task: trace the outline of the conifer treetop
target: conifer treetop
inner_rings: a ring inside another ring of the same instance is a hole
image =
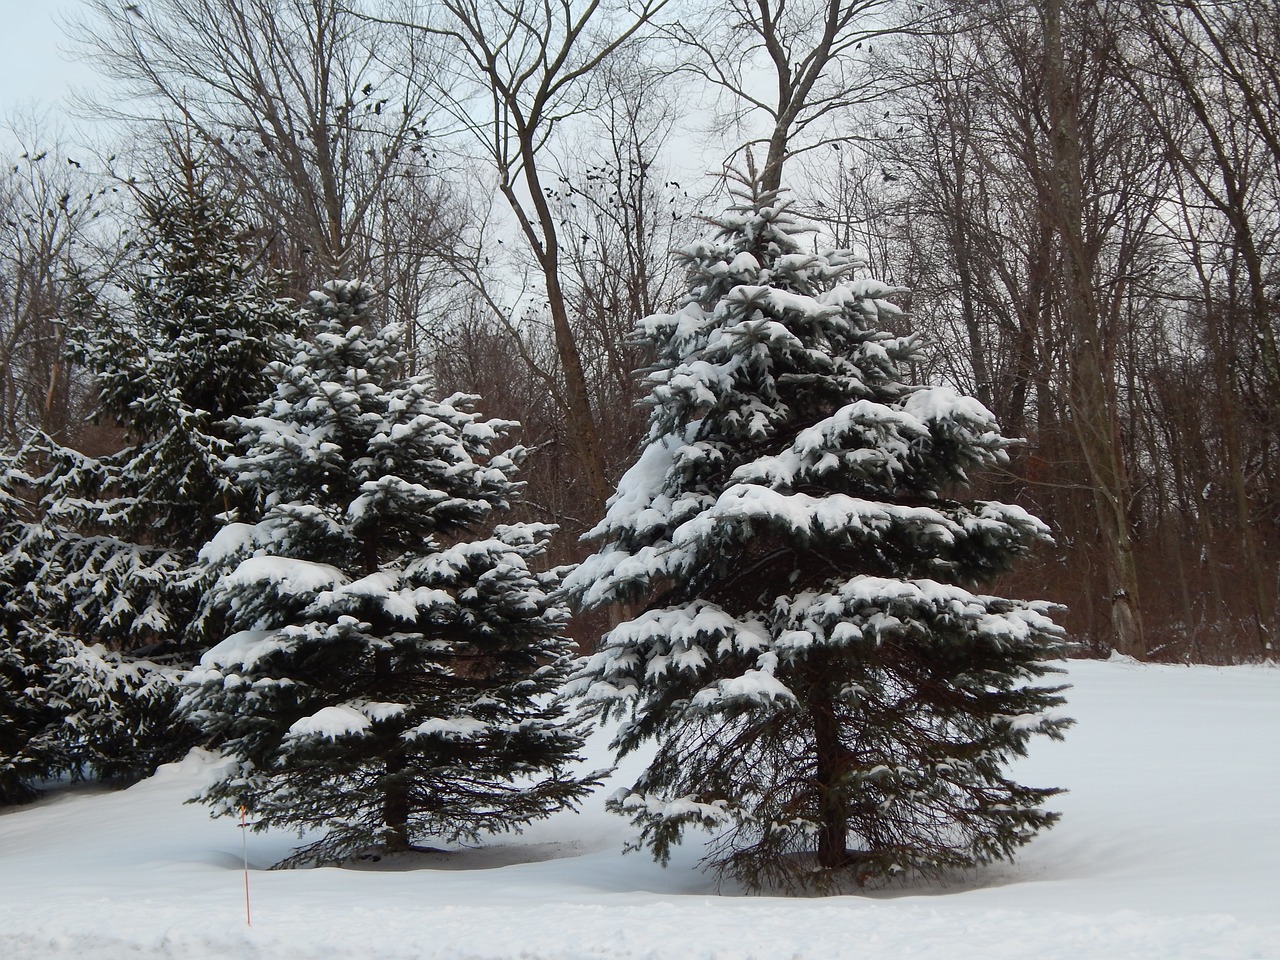
[[[644,378],[652,411],[643,447],[589,538],[600,545],[566,580],[565,592],[584,609],[625,602],[633,613],[606,635],[569,682],[588,714],[619,719],[614,745],[621,755],[653,741],[654,757],[632,788],[609,802],[641,827],[640,842],[663,861],[688,825],[716,831],[707,863],[751,888],[835,889],[916,871],[941,872],[1007,855],[1056,818],[1040,806],[1054,791],[1020,787],[1000,770],[1036,734],[1061,735],[1058,688],[1038,685],[1065,648],[1049,606],[977,592],[1049,535],[1042,523],[1017,505],[957,497],[972,474],[1005,462],[1009,445],[988,409],[948,388],[907,382],[916,340],[888,328],[902,323],[890,286],[857,275],[861,265],[849,252],[805,250],[799,221],[777,197],[749,194],[720,222],[718,236],[684,251],[691,293],[680,309],[640,324],[656,359]]]
[[[569,667],[569,642],[563,634],[567,612],[555,597],[561,572],[541,564],[551,528],[540,524],[494,522],[520,490],[516,472],[524,451],[508,441],[515,423],[483,418],[470,395],[434,400],[426,377],[400,375],[401,341],[396,327],[370,328],[372,290],[358,282],[337,282],[311,296],[315,317],[310,336],[289,342],[290,359],[271,368],[278,386],[253,415],[237,419],[243,453],[229,462],[241,485],[255,492],[254,507],[226,525],[201,554],[215,581],[206,603],[206,622],[222,625],[222,637],[188,676],[185,714],[235,762],[231,774],[202,797],[221,815],[247,807],[260,825],[324,831],[284,864],[341,860],[370,848],[403,853],[424,840],[476,840],[481,834],[511,829],[578,800],[595,780],[565,772],[582,741],[555,695]]]

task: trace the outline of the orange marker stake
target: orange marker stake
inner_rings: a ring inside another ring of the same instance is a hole
[[[251,927],[250,895],[249,890],[249,875],[247,853],[247,838],[246,807],[242,804],[240,808],[241,817],[242,839],[244,867],[245,906],[246,912],[246,925]]]

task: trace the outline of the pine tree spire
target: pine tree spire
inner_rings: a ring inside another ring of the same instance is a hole
[[[139,193],[138,239],[120,282],[128,296],[116,304],[83,296],[77,304],[80,322],[73,333],[75,359],[96,379],[99,418],[123,431],[125,447],[96,457],[41,436],[29,443],[26,459],[37,506],[10,548],[12,558],[24,558],[24,590],[35,613],[26,626],[60,654],[44,666],[44,678],[65,713],[51,731],[77,769],[83,766],[105,777],[138,778],[183,752],[190,743],[171,717],[177,698],[171,670],[191,663],[202,642],[193,622],[203,589],[196,554],[218,527],[218,515],[233,506],[238,495],[221,468],[232,447],[228,419],[248,412],[271,389],[263,368],[275,356],[274,337],[298,325],[297,306],[277,295],[280,277],[260,265],[256,239],[230,201],[186,164]]]
[[[708,865],[750,887],[833,889],[919,871],[939,872],[1007,855],[1056,818],[1041,806],[1056,791],[1019,787],[1000,771],[1034,734],[1061,735],[1059,687],[1036,686],[1065,647],[1045,605],[974,593],[1047,536],[1046,527],[1017,506],[952,496],[972,471],[1005,462],[1008,444],[983,405],[944,387],[913,386],[903,380],[917,343],[884,329],[898,314],[887,285],[857,276],[859,261],[846,251],[806,252],[798,220],[779,198],[751,191],[721,220],[718,236],[684,251],[691,291],[684,307],[641,323],[656,358],[646,377],[652,411],[645,445],[592,533],[601,547],[568,578],[566,592],[583,607],[642,604],[643,612],[613,629],[572,681],[590,711],[622,720],[614,745],[622,755],[652,741],[657,753],[634,787],[613,799],[612,808],[633,818],[654,855],[663,861],[687,825],[715,829]]]
[[[232,461],[240,482],[256,492],[259,508],[224,528],[203,554],[217,579],[206,606],[206,623],[222,622],[226,636],[189,676],[185,711],[204,736],[236,761],[230,775],[203,797],[220,814],[235,814],[244,803],[259,825],[326,831],[283,864],[342,860],[371,848],[400,853],[428,839],[466,840],[519,826],[578,800],[595,781],[565,772],[582,741],[554,697],[568,669],[570,646],[562,631],[567,613],[553,597],[561,572],[538,570],[551,528],[536,524],[495,522],[518,493],[517,469],[525,451],[506,440],[515,423],[481,418],[470,395],[434,401],[425,377],[398,378],[400,331],[393,326],[371,331],[366,323],[372,292],[360,282],[333,282],[311,297],[316,318],[308,339],[290,342],[291,360],[271,368],[279,386],[254,415],[239,420],[244,454]]]

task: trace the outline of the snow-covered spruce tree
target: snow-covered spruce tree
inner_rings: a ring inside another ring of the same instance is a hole
[[[27,587],[32,575],[33,562],[19,547],[32,518],[30,483],[22,468],[22,451],[0,451],[0,805],[26,802],[38,795],[34,783],[68,769],[64,743],[56,736],[65,715],[58,696],[49,690],[50,670],[68,650],[59,638],[35,627],[36,616]]]
[[[496,450],[514,423],[480,419],[467,395],[434,402],[425,377],[399,378],[403,354],[396,328],[373,332],[364,325],[371,292],[362,283],[334,282],[312,297],[319,317],[309,339],[294,341],[292,361],[275,365],[276,394],[240,424],[244,454],[230,464],[261,499],[261,515],[226,527],[205,552],[209,563],[223,572],[209,598],[209,616],[223,621],[230,636],[207,653],[187,681],[186,714],[236,765],[202,797],[221,815],[247,806],[259,828],[278,826],[326,832],[280,865],[336,861],[371,850],[404,851],[427,838],[475,840],[482,833],[512,829],[578,800],[595,781],[564,772],[582,742],[553,698],[570,664],[564,609],[551,599],[561,572],[535,572],[551,528],[532,524],[493,524],[520,486],[513,480],[523,449]]]
[[[168,667],[191,664],[201,641],[191,630],[202,592],[197,553],[218,528],[218,515],[235,504],[235,491],[220,468],[233,447],[227,418],[251,411],[272,388],[264,373],[276,335],[299,328],[297,306],[277,296],[280,278],[260,265],[261,244],[224,196],[207,184],[194,162],[186,162],[171,177],[140,193],[137,237],[118,303],[88,298],[78,312],[76,358],[94,377],[98,387],[97,417],[124,430],[128,446],[107,456],[90,456],[46,438],[32,444],[45,467],[34,481],[42,501],[20,547],[36,563],[30,586],[39,615],[38,629],[72,648],[58,663],[52,682],[68,706],[64,733],[72,757],[101,775],[128,778],[144,774],[184,749],[185,739],[171,728],[177,695]]]
[[[648,375],[651,424],[638,460],[623,478],[593,536],[603,545],[566,580],[566,593],[587,609],[626,602],[643,611],[611,630],[570,683],[592,712],[622,719],[614,746],[623,756],[652,740],[657,752],[638,782],[609,801],[641,827],[640,842],[664,863],[687,825],[719,830],[705,863],[750,888],[832,890],[915,872],[938,873],[1007,856],[1057,818],[1041,806],[1056,790],[1026,788],[1007,779],[1001,767],[1037,733],[1058,737],[1068,721],[1055,715],[1061,687],[1036,685],[1065,646],[1044,605],[972,593],[1047,536],[1045,526],[1017,506],[951,498],[971,470],[1004,462],[1007,445],[986,408],[947,389],[902,382],[916,342],[884,331],[884,318],[897,314],[884,284],[851,276],[859,263],[847,253],[805,253],[797,221],[774,196],[745,196],[720,225],[719,238],[685,250],[692,292],[681,310],[648,318],[640,327],[657,358]]]

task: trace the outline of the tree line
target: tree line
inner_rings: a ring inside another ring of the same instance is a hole
[[[1045,518],[1053,534],[1001,589],[1067,604],[1060,618],[1082,649],[1160,659],[1232,661],[1270,656],[1276,624],[1280,490],[1275,453],[1280,375],[1276,344],[1280,86],[1270,52],[1280,43],[1280,7],[1272,0],[923,3],[730,0],[710,10],[659,0],[636,4],[339,3],[335,0],[162,0],[138,6],[88,0],[74,34],[112,82],[98,108],[128,135],[106,152],[72,145],[39,125],[17,131],[0,190],[5,246],[0,258],[0,424],[5,462],[6,630],[52,615],[80,647],[23,654],[62,665],[61,700],[37,697],[10,645],[7,686],[83,723],[70,755],[103,773],[137,773],[156,757],[116,770],[104,703],[140,690],[173,697],[143,664],[170,657],[189,665],[213,637],[198,554],[244,497],[222,468],[239,438],[223,424],[249,417],[275,386],[261,377],[282,343],[309,330],[310,291],[367,283],[370,330],[396,330],[395,377],[429,385],[434,397],[475,396],[493,421],[517,423],[529,455],[516,517],[556,526],[535,569],[576,561],[650,427],[640,371],[661,360],[639,325],[689,297],[688,262],[671,255],[708,232],[707,216],[727,206],[728,169],[746,169],[759,197],[784,191],[791,209],[819,227],[812,242],[859,250],[903,311],[883,314],[894,335],[921,339],[901,356],[915,382],[943,382],[978,399],[1017,443],[1004,458],[977,458],[963,479]],[[646,602],[637,595],[609,614],[578,611],[572,632],[584,649]]]
[[[541,518],[562,525],[556,555],[573,559],[575,537],[594,522],[642,427],[633,372],[646,362],[629,336],[637,320],[681,295],[670,251],[695,236],[723,190],[722,167],[751,154],[770,189],[785,185],[834,240],[866,249],[878,273],[909,289],[907,323],[929,337],[928,372],[974,392],[1024,444],[1011,469],[992,479],[1048,516],[1059,536],[1025,589],[1066,602],[1072,629],[1090,649],[1164,658],[1227,659],[1267,655],[1276,616],[1276,279],[1277,81],[1269,53],[1280,27],[1274,2],[923,3],[737,3],[701,13],[672,3],[493,8],[480,4],[342,4],[332,0],[236,0],[123,6],[89,1],[75,34],[112,81],[102,105],[133,138],[108,161],[27,128],[5,176],[4,433],[11,446],[31,424],[86,443],[111,442],[91,421],[87,374],[65,355],[65,319],[74,304],[107,291],[127,252],[121,224],[138,171],[165,165],[166,144],[190,140],[232,193],[296,297],[332,276],[367,278],[381,293],[380,317],[407,325],[410,363],[523,423],[526,442],[540,451],[529,480]]]
[[[405,325],[372,322],[376,291],[363,281],[332,279],[298,305],[274,289],[285,278],[251,258],[242,222],[191,157],[179,176],[139,194],[145,251],[128,275],[125,298],[69,332],[70,353],[94,374],[98,404],[132,442],[94,457],[37,430],[3,458],[0,581],[4,734],[0,799],[30,800],[48,777],[136,780],[198,745],[219,752],[223,765],[198,797],[217,813],[312,834],[279,867],[413,853],[424,841],[473,842],[575,805],[604,775],[574,772],[589,724],[614,718],[619,756],[653,740],[657,751],[639,780],[609,803],[640,826],[640,841],[662,862],[690,826],[719,832],[704,865],[750,888],[831,891],[923,874],[937,875],[1007,857],[1058,818],[1042,806],[1058,790],[1014,784],[1002,769],[1035,735],[1062,736],[1061,686],[1041,684],[1067,648],[1050,604],[979,593],[1048,535],[1022,506],[966,497],[967,471],[1007,463],[1009,446],[986,407],[948,387],[906,382],[918,340],[884,329],[900,310],[850,251],[805,249],[813,231],[749,172],[714,237],[683,249],[690,291],[681,308],[645,317],[638,333],[654,361],[644,382],[651,411],[639,456],[619,480],[605,517],[588,535],[597,551],[574,569],[544,563],[552,526],[509,520],[527,450],[510,442],[516,422],[483,417],[467,393],[438,398],[433,376],[406,372]],[[574,659],[565,629],[570,607],[614,611],[595,657]]]
[[[600,650],[571,682],[604,710],[640,710],[619,749],[657,739],[659,758],[621,807],[660,857],[685,826],[733,826],[716,868],[754,884],[797,883],[786,863],[816,835],[819,868],[870,877],[926,868],[1005,854],[1053,818],[1038,807],[1051,792],[1016,788],[997,828],[986,822],[998,773],[942,759],[956,702],[998,760],[1059,721],[1000,728],[973,677],[1003,690],[1063,646],[1041,606],[952,591],[999,579],[1002,593],[1055,600],[1077,649],[1168,659],[1237,660],[1271,655],[1277,578],[1276,265],[1280,9],[1269,0],[908,4],[729,0],[711,10],[676,4],[339,3],[335,0],[159,0],[142,6],[88,0],[74,34],[112,81],[99,109],[129,136],[105,152],[58,141],[47,128],[17,129],[0,191],[4,569],[5,799],[23,799],[42,772],[136,777],[201,736],[237,753],[242,779],[209,800],[227,806],[250,790],[266,823],[333,824],[334,783],[311,782],[312,806],[266,770],[338,764],[376,797],[310,854],[344,856],[373,836],[395,848],[432,823],[464,837],[570,803],[591,785],[561,772],[579,741],[539,698],[568,678],[563,608],[582,651]],[[487,825],[465,814],[468,782],[434,777],[410,743],[500,783],[518,771],[548,774]],[[737,768],[714,733],[815,758],[797,800]],[[850,623],[767,590],[846,567],[859,570],[859,591],[813,581]],[[968,850],[915,844],[933,828],[912,805],[931,790],[933,807],[973,825]],[[735,785],[737,806],[659,804],[653,797],[686,787],[691,772]],[[632,508],[637,493],[720,537],[717,555]],[[633,472],[685,437],[710,460],[671,464],[651,490]],[[852,262],[827,250],[856,250],[884,287],[847,294]],[[943,679],[955,698],[903,726],[905,709]],[[815,517],[842,516],[834,544],[795,518],[801,498]],[[343,736],[379,740],[372,769],[337,750]],[[1038,717],[1056,691],[1031,687],[1006,712]],[[983,616],[1025,623],[1019,636],[956,626]],[[849,297],[852,329],[824,327],[831,298]],[[913,391],[908,383],[946,383],[981,407]],[[950,498],[966,484],[1031,511]],[[397,649],[399,621],[421,622],[431,640]],[[724,308],[745,288],[762,290],[758,316]],[[684,303],[705,310],[700,334],[672,326]],[[653,562],[656,549],[705,559],[699,570]],[[870,709],[885,739],[848,739]],[[434,704],[395,705],[431,676]],[[966,635],[965,658],[918,645]],[[635,551],[626,577],[598,559]],[[873,517],[889,547],[855,536]],[[804,330],[800,353],[768,330]],[[593,556],[561,589],[557,569]],[[503,508],[514,520],[472,541]],[[888,588],[872,576],[904,576],[915,588]],[[786,493],[788,509],[743,484]],[[728,494],[759,504],[723,512]]]

